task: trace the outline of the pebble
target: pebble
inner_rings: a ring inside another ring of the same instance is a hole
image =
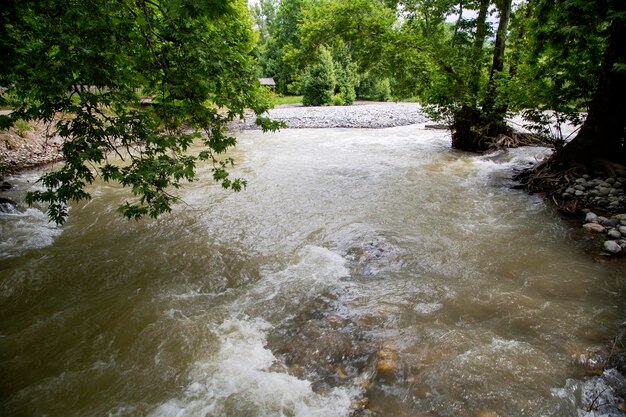
[[[621,252],[622,248],[617,242],[612,240],[607,240],[609,241],[605,241],[603,245],[603,249],[608,252],[613,254],[617,254]]]
[[[615,227],[619,226],[620,222],[616,219],[607,219],[600,222],[603,226],[611,228],[615,228]]]
[[[611,229],[607,232],[607,236],[611,239],[616,239],[614,240],[620,239],[622,235],[621,234],[618,230],[615,229]]]
[[[598,223],[598,217],[595,213],[591,212],[588,212],[586,215],[585,219],[585,223]]]
[[[626,219],[626,214],[620,214],[607,218],[603,216],[598,216],[590,210],[586,210],[583,228],[589,232],[601,234],[606,234],[606,239],[603,244],[603,249],[604,251],[614,255],[620,254],[626,252],[626,225],[620,224],[625,221],[620,219]]]
[[[604,233],[606,229],[605,228],[605,227],[599,224],[595,223],[588,223],[583,225],[583,227],[588,231],[596,233]]]

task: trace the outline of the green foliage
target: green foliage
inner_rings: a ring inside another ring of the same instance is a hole
[[[225,187],[236,191],[246,184],[241,180],[229,178],[226,165],[218,156],[235,144],[235,138],[226,134],[226,124],[249,108],[260,114],[268,108],[271,99],[258,85],[251,53],[255,40],[248,11],[240,1],[151,0],[51,1],[16,0],[5,2],[1,11],[0,48],[4,61],[0,69],[0,85],[8,87],[8,93],[18,98],[19,104],[11,115],[0,117],[0,124],[6,127],[20,120],[43,120],[51,124],[56,133],[67,140],[62,149],[66,162],[59,170],[44,175],[40,180],[45,189],[28,194],[28,202],[47,202],[49,217],[60,224],[67,219],[69,202],[91,198],[84,188],[98,176],[128,186],[135,197],[120,208],[125,217],[137,219],[146,215],[153,217],[169,211],[176,198],[170,191],[195,178],[194,169],[198,160],[208,160],[214,164],[213,177]],[[121,166],[109,160],[108,155],[120,146],[125,150],[118,154],[128,162]],[[205,149],[196,155],[188,154],[192,141],[201,139]],[[146,105],[140,102],[136,89],[141,89],[141,95],[152,97],[152,104]],[[259,119],[264,129],[278,128],[277,124]]]
[[[267,23],[267,37],[263,42],[259,60],[260,74],[265,77],[273,77],[276,81],[276,91],[281,94],[295,94],[299,92],[293,84],[300,69],[298,62],[293,60],[291,50],[299,48],[299,39],[297,35],[298,25],[301,21],[302,9],[309,0],[281,0],[277,8],[274,2],[268,1],[262,3],[264,19]]]
[[[334,70],[336,81],[335,91],[340,102],[341,103],[336,105],[352,105],[356,97],[356,93],[355,88],[358,86],[360,78],[358,72],[356,63],[352,62],[351,54],[344,42],[338,42],[332,50]]]
[[[326,48],[321,47],[318,52],[318,62],[308,67],[305,74],[302,87],[303,99],[304,106],[314,106],[327,105],[332,103],[336,81],[335,78],[333,61],[330,53]]]
[[[391,91],[390,82],[388,78],[380,78],[373,76],[367,76],[363,81],[360,86],[359,91],[359,96],[362,98],[375,101],[387,101],[391,99]]]
[[[570,123],[578,125],[582,123],[581,112],[588,108],[596,85],[606,40],[607,21],[601,8],[589,1],[569,0],[557,3],[543,1],[529,4],[523,9],[526,19],[513,19],[514,46],[518,62],[515,63],[516,81],[514,88],[509,91],[511,102],[514,107],[523,111],[525,118],[531,122],[527,127],[554,140],[557,147],[563,146],[567,138],[562,135],[560,125]]]
[[[15,122],[15,123],[13,127],[17,135],[23,138],[25,138],[28,131],[32,130],[31,129],[30,123],[24,120],[20,119]]]

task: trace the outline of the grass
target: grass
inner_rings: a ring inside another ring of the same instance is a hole
[[[32,129],[30,124],[27,121],[20,119],[15,122],[14,127],[16,134],[22,138],[25,138],[28,131]]]
[[[283,96],[275,95],[274,97],[274,101],[275,105],[294,104],[302,104],[302,100],[303,96]]]

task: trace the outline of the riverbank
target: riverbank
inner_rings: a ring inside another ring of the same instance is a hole
[[[292,105],[282,105],[267,112],[265,116],[285,122],[287,128],[379,128],[404,126],[428,121],[428,117],[421,111],[421,107],[415,103],[382,103],[358,102],[352,106],[307,107]],[[13,173],[59,161],[63,158],[62,151],[63,139],[57,136],[51,136],[48,126],[42,122],[34,122],[4,131],[0,131],[0,163],[5,167],[5,171]],[[244,120],[231,122],[230,126],[234,130],[247,130],[260,128],[254,124],[255,117],[251,114]]]
[[[8,130],[0,131],[0,178],[3,172],[8,173],[14,173],[59,161],[63,159],[62,149],[63,139],[58,136],[52,135],[47,124],[42,121],[26,123],[25,122]]]
[[[623,256],[626,252],[626,169],[616,169],[614,175],[608,176],[598,173],[594,176],[586,175],[579,177],[573,176],[561,179],[554,187],[554,192],[546,197],[566,213],[577,216],[586,230],[594,234],[598,239],[596,246],[606,254]],[[306,107],[299,105],[282,105],[268,111],[264,116],[284,122],[287,128],[293,129],[308,128],[382,128],[403,126],[428,122],[428,118],[417,103],[369,102],[358,102],[351,106]],[[5,172],[13,173],[62,160],[62,138],[50,135],[48,128],[43,122],[22,125],[0,133],[0,163]],[[231,122],[230,127],[233,131],[259,129],[254,123],[255,117],[251,114],[244,120]],[[589,217],[588,212],[598,215]]]

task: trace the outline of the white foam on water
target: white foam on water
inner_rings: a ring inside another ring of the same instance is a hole
[[[444,306],[440,303],[418,303],[414,308],[415,311],[420,314],[424,315],[428,315],[433,313],[441,309]]]
[[[314,392],[309,381],[299,379],[285,373],[270,370],[276,359],[272,352],[265,348],[267,331],[272,328],[270,324],[260,319],[228,319],[216,330],[222,346],[215,355],[205,362],[196,364],[189,384],[180,398],[170,400],[158,406],[150,415],[157,417],[214,416],[268,416],[321,417],[346,416],[350,414],[351,398],[357,395],[356,389],[352,393],[350,389],[336,389],[324,394]]]
[[[52,245],[55,239],[62,233],[62,229],[50,221],[45,212],[36,208],[29,208],[24,211],[17,211],[10,213],[4,213],[0,214],[0,259],[18,256],[31,249],[37,249]]]
[[[340,279],[349,276],[350,272],[346,265],[346,260],[338,254],[326,248],[312,245],[307,245],[296,253],[296,262],[279,271],[262,271],[263,278],[256,283],[254,288],[249,291],[244,298],[236,304],[246,306],[265,303],[282,297],[282,302],[286,302],[285,297],[295,300],[315,296],[323,289],[336,285]]]
[[[534,147],[524,147],[507,149],[506,151],[498,151],[478,156],[471,157],[470,160],[472,165],[477,171],[479,179],[492,175],[496,172],[503,172],[510,176],[514,169],[520,170],[531,167],[549,156],[552,152],[550,148],[533,146]]]

